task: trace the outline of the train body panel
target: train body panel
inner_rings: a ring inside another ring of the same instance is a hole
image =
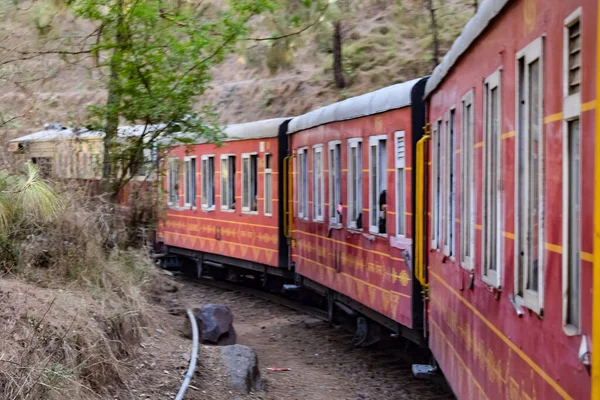
[[[273,132],[267,137],[242,137],[226,141],[220,147],[209,143],[175,146],[170,148],[165,156],[166,178],[162,181],[167,207],[157,229],[157,240],[165,245],[203,253],[217,254],[235,260],[243,260],[271,267],[287,267],[286,244],[280,237],[280,186],[279,179],[281,155],[279,140],[279,129],[284,119],[270,122],[269,130]],[[188,193],[187,188],[192,186],[189,179],[193,179],[194,193]]]
[[[294,158],[293,236],[295,244],[292,250],[292,258],[297,273],[348,297],[386,317],[409,328],[421,329],[422,310],[420,305],[415,308],[415,301],[420,302],[420,290],[416,290],[411,262],[413,251],[413,177],[414,141],[410,96],[414,83],[409,81],[408,104],[401,107],[370,115],[363,109],[363,115],[356,118],[343,118],[345,111],[343,103],[337,103],[336,120],[295,132],[291,136],[291,148]],[[387,208],[384,226],[379,222],[382,215],[380,201],[383,190],[388,190],[385,201]],[[396,190],[400,181],[402,189]]]
[[[597,1],[546,1],[524,0],[509,2],[494,9],[490,0],[482,12],[498,13],[462,55],[450,54],[449,59],[455,58],[453,65],[441,65],[439,74],[433,73],[428,98],[428,120],[431,124],[430,163],[429,231],[430,347],[458,398],[530,398],[549,399],[560,398],[583,399],[590,397],[590,373],[580,359],[589,343],[592,322],[593,178],[584,172],[593,170],[595,138],[597,11]],[[574,204],[569,192],[580,190],[578,208],[579,261],[568,260],[573,231],[568,227],[572,216],[564,204]],[[570,301],[579,303],[575,327],[566,320]],[[569,272],[579,264],[579,283],[565,284]],[[565,171],[573,171],[573,165],[581,171],[580,182],[569,181]],[[469,31],[468,26],[457,41],[464,44]],[[563,74],[567,65],[573,74]],[[570,157],[580,160],[578,168]],[[580,152],[570,153],[571,146]]]

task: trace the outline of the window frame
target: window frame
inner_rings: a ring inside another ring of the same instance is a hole
[[[489,259],[489,263],[495,263],[496,271],[487,268],[486,259],[490,252],[482,250],[482,278],[483,282],[498,289],[502,286],[503,267],[502,262],[503,236],[502,201],[503,197],[502,184],[502,83],[502,67],[500,67],[484,80],[483,91],[484,118],[483,131],[483,173],[482,192],[483,196],[482,203],[482,246],[485,250],[491,245],[496,246],[496,260]],[[493,124],[490,101],[488,99],[494,89],[497,90],[497,137],[493,138]],[[491,212],[491,218],[495,219],[495,243],[491,243],[493,235],[490,228],[485,225],[489,219],[488,212]],[[489,140],[496,140],[496,157],[491,156],[494,152],[488,144]],[[493,168],[497,171],[496,182],[492,182],[490,174]],[[490,170],[485,169],[490,156],[495,165],[489,165]],[[496,199],[495,210],[492,210],[493,199]]]
[[[519,259],[522,240],[528,241],[520,237],[522,229],[531,232],[530,227],[525,220],[529,220],[529,212],[526,218],[522,218],[519,211],[515,212],[515,250],[514,297],[517,303],[531,310],[540,316],[543,310],[544,288],[545,235],[544,180],[545,171],[544,166],[544,101],[544,36],[540,36],[532,41],[516,54],[515,61],[516,74],[515,79],[515,122],[520,120],[519,96],[520,94],[519,85],[520,80],[519,61],[524,58],[525,76],[528,77],[528,66],[539,59],[539,101],[540,109],[538,121],[540,127],[539,166],[538,182],[539,186],[538,215],[538,249],[539,253],[538,270],[538,292],[527,289],[527,282],[530,266],[530,247],[526,246],[524,252],[525,265],[522,272]],[[529,134],[526,139],[524,153],[528,156],[524,168],[524,182],[519,178],[520,164],[520,136],[524,134],[519,123],[516,123],[516,143],[515,194],[515,204],[520,204],[521,191],[524,187],[529,189],[530,138]],[[529,100],[525,108],[525,121],[523,125],[528,134],[529,132]],[[523,280],[523,295],[519,294],[519,272],[521,272]],[[529,80],[525,79],[525,98],[529,99]],[[529,205],[529,195],[528,190],[525,194],[525,204]]]
[[[359,229],[357,223],[358,216],[363,213],[362,207],[363,193],[363,162],[362,158],[363,154],[362,144],[363,140],[362,138],[352,138],[348,140],[347,151],[347,165],[348,169],[347,178],[348,215],[348,229]],[[351,160],[352,148],[356,148],[357,157],[356,160]],[[355,180],[355,194],[350,190],[351,184],[351,180]],[[356,175],[352,177],[350,165],[351,162],[354,162],[352,169]],[[352,211],[356,211],[356,218],[351,218],[355,212]],[[352,196],[357,194],[356,199]]]
[[[474,145],[475,147],[475,123],[474,118],[475,114],[474,91],[472,88],[462,97],[461,104],[461,183],[461,218],[460,241],[461,245],[460,258],[460,263],[461,267],[473,273],[474,271],[475,249],[475,221],[476,215],[475,178],[474,168],[475,156]],[[470,107],[468,119],[469,125],[465,124],[466,118],[466,111]],[[469,203],[465,201],[468,195]]]
[[[298,174],[298,213],[297,215],[299,219],[308,220],[310,212],[309,202],[309,185],[310,187],[309,176],[308,147],[303,147],[297,150]],[[306,179],[302,180],[304,176]]]
[[[207,154],[201,156],[201,181],[202,185],[201,202],[201,209],[204,211],[213,211],[216,209],[215,194],[215,186],[214,181],[216,173],[214,164],[215,156],[214,154]],[[213,163],[213,170],[212,177],[209,173],[210,167],[210,162],[211,158]],[[205,194],[204,186],[205,178],[207,181],[207,187],[209,188],[209,192]],[[207,161],[207,171],[204,170],[204,161]],[[211,197],[213,204],[210,206],[209,197]],[[210,180],[212,180],[212,185],[210,185]]]
[[[264,216],[273,216],[273,197],[272,199],[273,191],[273,169],[271,164],[271,168],[267,168],[267,157],[269,157],[272,164],[274,158],[272,153],[264,153],[264,169],[263,174],[264,180],[263,184],[264,198]],[[267,183],[269,183],[271,190],[271,196],[267,196]],[[271,208],[270,213],[267,209],[267,205],[270,205]]]
[[[342,204],[342,142],[339,140],[335,140],[328,142],[328,165],[329,171],[328,175],[329,181],[329,221],[330,225],[337,227],[342,225],[343,218],[341,214],[338,222],[337,209],[337,200]],[[336,148],[339,149],[338,160],[338,166],[334,165],[336,161],[331,157],[333,152],[335,156]],[[334,169],[337,169],[338,177],[337,181],[334,181]],[[335,197],[337,192],[339,199]]]
[[[435,123],[432,129],[432,176],[431,181],[433,186],[431,203],[432,201],[432,215],[431,244],[431,248],[437,251],[440,249],[441,229],[441,196],[442,192],[440,155],[442,150],[441,141],[441,129],[442,125],[441,118],[433,122]]]
[[[220,210],[228,212],[234,212],[235,208],[230,206],[228,199],[225,197],[231,196],[232,200],[233,198],[232,204],[237,203],[235,198],[236,172],[237,174],[236,155],[234,154],[221,154],[219,160],[220,158]],[[227,165],[227,175],[229,179],[227,183],[228,187],[228,196],[224,196],[224,186],[223,161],[225,161]],[[234,170],[232,175],[231,170],[231,166],[230,159],[233,159]],[[233,190],[234,189],[232,193],[230,192],[233,186]],[[229,181],[232,180],[233,182]]]
[[[445,198],[444,202],[445,212],[445,218],[443,241],[443,254],[453,259],[455,254],[456,232],[455,224],[456,216],[456,156],[456,109],[453,105],[445,114],[444,120],[445,132],[445,168],[448,172],[444,174],[444,190]]]
[[[167,205],[172,208],[179,207],[180,200],[177,190],[174,191],[175,195],[175,201],[172,201],[171,195],[172,191],[171,170],[171,166],[176,163],[177,167],[177,183],[179,183],[179,167],[180,159],[177,157],[169,157],[167,163]]]
[[[583,23],[582,8],[579,7],[564,20],[563,35],[563,116],[563,157],[562,202],[563,206],[562,231],[562,323],[564,333],[568,336],[580,335],[582,318],[581,311],[582,302],[581,275],[581,210],[579,211],[578,232],[579,243],[578,248],[579,255],[577,259],[579,271],[578,296],[579,317],[576,325],[570,322],[568,317],[570,301],[569,291],[571,285],[570,268],[570,263],[573,256],[569,238],[572,234],[571,223],[571,193],[572,189],[571,178],[571,171],[572,159],[569,144],[573,143],[569,130],[569,124],[579,120],[579,133],[578,137],[579,151],[579,172],[582,173],[581,158],[581,141],[582,137],[581,120],[581,83],[579,92],[569,95],[569,28],[578,21],[580,25],[580,35],[583,36]],[[579,199],[580,205],[583,198],[582,193],[581,176],[580,174]],[[581,61],[583,61],[583,46],[580,50]]]
[[[378,197],[384,189],[381,187],[382,179],[383,177],[385,184],[385,189],[387,192],[387,182],[388,178],[387,174],[388,158],[388,143],[389,139],[387,134],[381,134],[383,135],[369,136],[369,173],[372,165],[371,149],[374,145],[377,149],[377,165],[379,173],[376,177],[377,193],[380,193],[373,199],[373,181],[369,174],[369,233],[377,235],[387,237],[387,213],[386,216],[386,233],[379,233],[379,225],[371,225],[372,220],[371,220],[373,211],[376,210],[377,218],[381,215],[377,209]],[[379,146],[380,146],[381,141],[385,141],[385,162],[382,169],[380,157],[381,151]]]
[[[242,153],[241,156],[242,163],[241,167],[242,183],[241,192],[242,208],[241,206],[242,213],[247,214],[255,215],[259,213],[258,198],[257,199],[257,204],[256,210],[252,210],[252,186],[253,188],[252,179],[252,156],[256,157],[256,173],[255,180],[256,190],[255,197],[258,197],[258,181],[259,177],[258,170],[258,152],[251,152],[247,153]],[[250,176],[249,178],[248,195],[250,196],[247,208],[244,204],[244,186],[245,182],[244,161],[246,159],[248,159],[248,167]]]
[[[313,222],[325,222],[325,196],[324,189],[325,191],[324,168],[324,144],[317,144],[312,147],[312,172],[313,214]],[[321,174],[320,189],[320,205],[317,201],[317,178],[318,172],[316,168],[316,156],[320,157]],[[320,209],[318,210],[319,205]]]
[[[184,207],[189,207],[195,209],[196,207],[197,183],[196,181],[197,163],[197,156],[185,156],[183,161],[184,171]],[[194,165],[192,180],[194,189],[193,197],[189,199],[192,202],[188,202],[189,189],[188,186],[188,178],[187,176],[188,172],[187,165],[193,165]]]
[[[395,235],[397,238],[404,239],[408,237],[408,225],[406,221],[407,204],[406,195],[407,190],[406,185],[407,181],[406,172],[407,174],[406,165],[407,148],[406,143],[406,134],[405,130],[401,130],[394,133],[394,154],[395,194],[395,208],[396,220]],[[401,159],[398,144],[398,138],[402,138],[403,144],[403,153]],[[399,176],[402,176],[403,182],[402,186],[404,190],[401,194],[400,192]],[[400,233],[400,229],[401,221],[403,221],[403,233]]]

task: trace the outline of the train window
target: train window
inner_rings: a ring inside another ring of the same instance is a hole
[[[441,121],[434,122],[433,133],[432,177],[434,188],[432,191],[432,202],[433,206],[432,215],[432,222],[433,226],[432,233],[432,241],[431,245],[432,249],[439,249],[441,209],[441,201],[440,197],[441,193],[441,165],[440,161],[441,153]]]
[[[501,78],[500,68],[484,81],[484,143],[483,147],[484,153],[483,158],[484,162],[483,179],[483,227],[482,243],[483,271],[483,279],[486,283],[495,287],[501,287],[501,234],[502,230],[501,215],[501,153],[501,123],[500,119],[501,111]]]
[[[298,150],[298,201],[299,205],[298,210],[298,217],[304,219],[308,219],[308,207],[309,203],[308,196],[308,153],[306,148]]]
[[[196,157],[184,157],[184,202],[185,206],[190,207],[196,207]]]
[[[473,91],[471,91],[462,98],[462,112],[461,135],[462,139],[461,148],[461,163],[462,167],[461,176],[461,235],[460,239],[461,247],[460,255],[461,259],[461,266],[466,269],[472,271],[474,270],[474,264],[473,260],[474,256],[475,229],[474,203],[475,205],[474,190],[474,118]]]
[[[319,222],[324,221],[324,192],[323,149],[323,145],[315,145],[313,148],[313,220]]]
[[[214,209],[215,205],[215,200],[214,179],[215,175],[214,162],[214,155],[204,155],[201,157],[202,167],[201,165],[202,187],[202,193],[201,197],[202,201],[202,208],[206,210],[210,210]]]
[[[168,163],[168,206],[179,206],[179,158],[169,158]]]
[[[361,139],[349,139],[348,142],[348,227],[351,229],[362,229],[362,200],[363,196],[362,189],[362,143]]]
[[[222,155],[221,158],[220,177],[221,181],[221,193],[220,197],[221,201],[221,210],[235,210],[236,206],[235,193],[236,159],[235,155]]]
[[[455,123],[455,110],[453,109],[446,114],[445,129],[445,139],[446,143],[445,148],[445,188],[445,197],[444,201],[445,211],[445,224],[444,247],[443,251],[445,256],[454,256],[454,250],[455,204],[456,188],[455,190],[456,164],[455,160],[456,154]]]
[[[341,142],[339,141],[329,142],[329,212],[330,224],[337,225],[342,223],[342,202],[341,195],[342,197],[341,176]]]
[[[563,281],[563,293],[567,294],[563,302],[563,319],[564,325],[571,327],[567,332],[578,333],[580,325],[580,314],[581,302],[580,298],[581,286],[581,216],[580,212],[581,204],[581,145],[580,122],[578,118],[567,122],[566,155],[564,162],[563,192],[565,224],[563,228],[563,262],[564,266]]]
[[[544,247],[543,193],[544,189],[543,168],[543,38],[538,38],[517,54],[517,94],[518,98],[517,117],[517,153],[516,212],[516,245],[515,293],[522,304],[537,313],[541,312],[543,295],[543,263]]]
[[[257,154],[242,154],[242,211],[247,212],[258,212],[257,182],[258,178],[257,162],[258,158]]]
[[[265,191],[264,196],[264,211],[265,215],[272,215],[272,207],[273,201],[272,184],[273,186],[272,177],[272,154],[265,154],[264,184]]]
[[[396,235],[400,237],[405,237],[407,233],[406,224],[406,174],[405,176],[406,160],[405,131],[395,132],[395,162],[396,184]]]
[[[570,335],[578,334],[580,329],[581,295],[581,179],[581,134],[580,130],[581,98],[581,6],[564,21],[564,58],[563,141],[565,148],[563,155],[563,277],[563,323],[566,333]]]
[[[387,154],[386,145],[387,135],[369,137],[369,163],[370,178],[369,182],[370,190],[370,233],[386,234],[387,230]]]

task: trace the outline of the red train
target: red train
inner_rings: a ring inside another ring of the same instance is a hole
[[[359,319],[356,345],[370,344],[383,332],[394,332],[429,347],[436,361],[431,366],[414,366],[415,374],[426,375],[441,370],[459,399],[600,399],[600,358],[591,352],[600,345],[600,293],[593,291],[600,283],[600,231],[600,185],[594,185],[591,172],[600,177],[598,103],[596,97],[600,90],[600,9],[596,0],[485,0],[431,77],[403,83],[340,102],[291,119],[276,119],[227,127],[228,139],[221,148],[205,143],[168,149],[165,188],[168,207],[157,234],[167,253],[197,274],[220,278],[251,279],[274,288],[317,294],[332,316],[338,309]]]

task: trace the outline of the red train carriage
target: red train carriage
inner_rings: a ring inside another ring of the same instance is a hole
[[[281,235],[282,207],[279,197],[283,180],[279,175],[283,155],[287,150],[286,119],[279,118],[229,126],[225,128],[226,138],[220,147],[210,143],[175,146],[170,148],[166,157],[166,177],[163,181],[167,209],[158,226],[157,241],[165,245],[169,254],[183,256],[182,260],[193,261],[198,276],[202,274],[202,268],[210,267],[217,276],[219,271],[226,272],[228,266],[235,266],[265,274],[284,275],[287,271],[287,240]]]
[[[335,302],[341,302],[395,331],[400,332],[418,341],[421,336],[407,328],[422,329],[423,309],[420,285],[415,281],[412,266],[414,221],[413,217],[414,199],[412,195],[414,183],[413,163],[414,145],[421,135],[424,122],[423,94],[425,79],[417,79],[327,106],[291,120],[288,131],[293,155],[294,193],[290,234],[293,238],[292,258],[296,273],[303,277],[303,284],[328,297],[331,313]]]
[[[485,0],[427,83],[428,119],[431,126],[429,184],[428,242],[430,249],[428,260],[430,348],[458,398],[590,399],[591,387],[589,365],[592,318],[593,205],[594,185],[590,172],[594,164],[594,126],[598,108],[596,84],[597,77],[598,5],[596,0]]]

